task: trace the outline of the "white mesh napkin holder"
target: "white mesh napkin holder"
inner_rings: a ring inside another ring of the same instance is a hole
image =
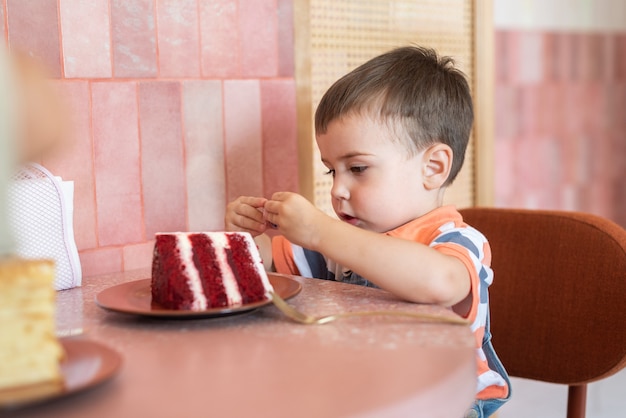
[[[80,262],[73,232],[73,182],[63,182],[51,174],[47,169],[37,164],[30,164],[21,168],[13,177],[8,189],[8,202],[9,222],[16,244],[16,254],[22,257],[32,259],[50,259],[55,261],[55,279],[54,286],[57,291],[81,286],[82,276]]]

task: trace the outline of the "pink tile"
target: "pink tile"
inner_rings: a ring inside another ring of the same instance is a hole
[[[142,182],[146,235],[150,240],[156,232],[180,231],[186,229],[186,200],[181,111],[181,85],[177,82],[146,82],[139,85],[139,109],[141,140]]]
[[[39,59],[47,66],[48,70],[53,77],[60,77],[62,73],[59,40],[59,26],[57,6],[57,0],[7,0],[9,47],[21,50]]]
[[[6,0],[0,0],[0,36],[3,41],[3,46],[5,41],[6,43],[6,28],[7,30],[6,21]]]
[[[577,34],[575,39],[577,55],[576,53],[577,62],[572,64],[577,68],[579,79],[583,81],[592,81],[600,79],[600,66],[604,60],[603,54],[602,39],[600,34],[587,33]]]
[[[94,248],[97,246],[95,193],[93,158],[93,144],[91,128],[91,111],[89,85],[83,81],[59,81],[57,83],[61,94],[69,109],[70,115],[70,139],[67,145],[58,150],[55,154],[44,159],[43,163],[53,174],[61,176],[65,180],[70,180],[74,182],[74,233],[77,246],[79,250]]]
[[[199,22],[197,0],[158,0],[157,5],[158,27],[158,53],[160,72],[161,77],[197,77],[200,73],[199,43],[198,20]]]
[[[519,106],[518,113],[520,133],[525,136],[529,136],[536,135],[539,131],[538,109],[539,105],[539,91],[541,90],[541,86],[524,86],[519,89]]]
[[[601,79],[607,82],[613,82],[615,79],[615,73],[616,51],[616,39],[614,34],[610,33],[607,33],[602,36],[602,51],[603,62],[600,63]]]
[[[543,45],[544,79],[547,81],[555,81],[557,78],[558,65],[559,65],[557,52],[558,48],[558,33],[543,33]]]
[[[549,82],[545,82],[536,90],[537,98],[536,107],[537,129],[539,134],[544,135],[553,134],[559,130],[563,120],[563,116],[560,93],[561,91],[555,83]]]
[[[95,178],[99,241],[100,246],[129,244],[144,241],[144,228],[142,216],[139,145],[137,99],[137,85],[131,82],[107,83],[92,83],[92,110],[95,162]]]
[[[523,32],[519,34],[518,48],[517,53],[519,54],[518,61],[518,82],[524,84],[535,84],[541,82],[544,78],[544,55],[543,51],[544,45],[544,38],[542,33],[536,32]]]
[[[569,134],[580,134],[584,128],[585,113],[586,111],[584,104],[583,89],[581,83],[569,83],[564,90],[564,112],[567,116],[564,121],[565,122],[563,127],[565,132]]]
[[[496,30],[494,36],[494,48],[495,68],[496,82],[501,83],[506,83],[509,79],[509,69],[511,58],[509,51],[508,38],[509,32],[502,30]]]
[[[230,201],[241,195],[258,196],[263,196],[262,132],[261,121],[261,105],[259,80],[230,80],[224,82],[225,157],[226,163],[227,200]]]
[[[579,172],[579,166],[583,157],[580,150],[578,139],[568,136],[560,137],[559,139],[562,157],[561,166],[561,172],[562,182],[565,184],[573,185],[577,186],[581,184]]]
[[[623,116],[626,112],[626,82],[611,83],[609,86],[612,98],[611,100],[612,118],[612,122],[610,126],[611,131],[615,133],[621,133],[626,131],[626,120]]]
[[[519,133],[519,92],[520,88],[504,83],[497,83],[495,90],[495,136],[499,139],[516,137]]]
[[[113,49],[114,77],[157,77],[156,39],[154,0],[110,0]]]
[[[514,141],[511,139],[495,140],[495,165],[494,169],[497,174],[494,179],[495,185],[496,206],[507,206],[510,201],[511,195],[515,194],[515,190],[517,190],[516,178],[513,169],[515,167],[514,150]]]
[[[238,9],[236,0],[198,0],[200,13],[201,58],[202,74],[209,77],[236,77],[240,75],[240,52],[238,24]]]
[[[294,19],[293,0],[277,0],[278,22],[278,75],[284,77],[293,77],[295,61],[294,52]]]
[[[517,165],[516,174],[518,178],[517,183],[517,191],[522,190],[533,193],[537,199],[536,193],[546,187],[546,174],[544,171],[544,166],[539,165],[537,153],[541,143],[538,138],[525,138],[518,142],[515,156]]]
[[[239,0],[239,27],[241,43],[241,74],[247,77],[269,77],[276,76],[278,72],[278,24],[276,0]]]
[[[608,187],[590,187],[589,194],[588,211],[595,214],[609,219],[613,216],[614,210],[614,190]]]
[[[608,122],[609,110],[607,104],[607,97],[602,85],[597,82],[590,83],[586,83],[581,86],[582,93],[581,102],[584,112],[583,127],[584,131],[593,134],[604,133],[608,127]]]
[[[154,241],[152,240],[144,243],[125,246],[123,248],[123,271],[147,268],[151,266],[152,262],[152,257],[154,246]]]
[[[619,34],[615,36],[615,75],[618,81],[626,82],[626,34]]]
[[[110,247],[93,250],[80,251],[79,255],[81,263],[83,278],[86,278],[104,274],[121,272],[123,267],[122,262],[122,248]]]
[[[226,187],[225,175],[222,96],[222,82],[214,80],[185,81],[183,88],[184,129],[186,166],[187,208],[188,227],[190,231],[201,231],[220,230],[224,229],[224,213],[227,202],[225,193]]]
[[[598,188],[605,189],[615,174],[613,170],[616,164],[615,151],[617,150],[612,146],[610,137],[604,133],[594,133],[591,137],[591,141],[593,145],[590,150],[590,166],[589,168],[590,178],[593,183],[597,185],[603,185]],[[624,173],[617,173],[618,177]]]
[[[263,162],[264,196],[270,196],[277,191],[298,191],[298,157],[296,123],[296,97],[294,80],[266,80],[261,82],[262,125],[263,141]]]
[[[521,47],[520,46],[521,40],[523,33],[520,31],[508,31],[505,39],[506,45],[506,76],[510,83],[515,85],[520,84],[520,70],[522,57],[520,51]]]
[[[566,82],[573,79],[573,69],[572,65],[574,58],[573,38],[571,34],[567,33],[559,33],[554,35],[554,63],[553,76],[555,81],[562,81]]]
[[[59,4],[60,8],[64,69],[66,78],[80,77],[85,78],[109,78],[112,74],[110,45],[111,41],[110,35],[109,4],[108,0],[93,0],[89,1],[73,0],[60,0]]]

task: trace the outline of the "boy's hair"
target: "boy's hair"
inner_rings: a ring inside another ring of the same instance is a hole
[[[383,122],[399,123],[411,139],[405,141],[410,156],[435,143],[443,143],[451,147],[453,154],[451,170],[445,184],[449,186],[461,169],[473,122],[473,109],[469,86],[463,73],[454,67],[454,59],[445,56],[439,57],[433,49],[412,46],[395,49],[374,58],[355,69],[335,82],[323,96],[315,113],[315,124],[316,134],[324,134],[332,121],[356,113],[365,113]]]

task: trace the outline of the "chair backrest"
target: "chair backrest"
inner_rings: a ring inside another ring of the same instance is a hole
[[[572,385],[580,385],[612,375],[626,366],[626,231],[615,223],[594,215],[574,212],[483,208],[471,208],[460,210],[466,222],[482,232],[490,242],[493,260],[494,281],[490,289],[491,326],[494,347],[510,375],[542,381]]]

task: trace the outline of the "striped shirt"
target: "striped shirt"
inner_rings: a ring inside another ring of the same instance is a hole
[[[480,400],[509,397],[509,379],[493,349],[489,329],[488,288],[493,280],[493,273],[490,267],[491,253],[487,240],[479,231],[464,223],[461,214],[452,206],[444,206],[434,210],[423,216],[385,234],[390,236],[414,241],[427,245],[444,254],[456,257],[464,263],[470,273],[471,287],[471,307],[465,317],[471,321],[471,329],[475,336],[478,379],[476,398]],[[326,258],[322,254],[294,245],[281,236],[276,236],[272,241],[272,251],[275,270],[280,273],[300,275],[306,277],[325,279],[376,287],[375,284]]]

